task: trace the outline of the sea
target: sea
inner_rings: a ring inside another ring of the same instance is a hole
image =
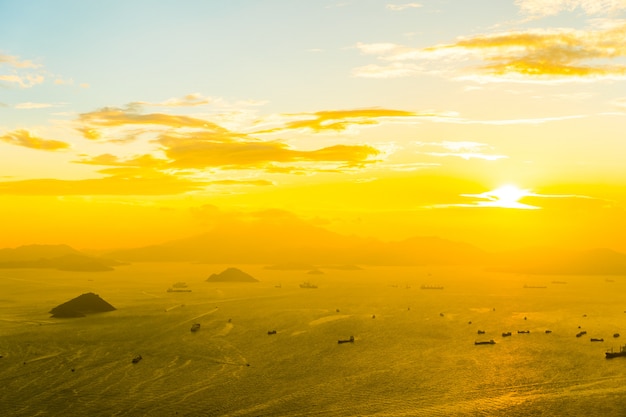
[[[0,279],[0,416],[13,416],[441,416],[626,416],[626,357],[605,359],[606,350],[618,350],[626,341],[626,276],[548,276],[501,273],[478,268],[452,267],[385,267],[361,266],[361,270],[321,265],[321,274],[310,274],[305,270],[271,270],[262,265],[219,265],[172,263],[140,263],[119,267],[114,272],[75,272],[27,269],[1,269]],[[95,293],[115,307],[115,311],[88,315],[82,318],[50,318],[49,309],[89,291]],[[210,283],[206,278],[234,266],[260,280],[256,283]],[[190,291],[168,293],[167,289],[182,281]],[[308,281],[318,288],[300,288],[300,284]],[[194,323],[202,325],[196,333],[189,330]],[[353,336],[355,342],[337,343]],[[131,362],[139,354],[143,360]],[[474,344],[494,340],[493,344]]]

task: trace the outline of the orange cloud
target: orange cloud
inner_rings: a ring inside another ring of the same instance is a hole
[[[122,160],[116,156],[111,154],[102,154],[97,156],[79,160],[73,162],[82,164],[108,166],[123,167],[138,167],[157,168],[165,166],[167,162],[166,160],[159,159],[147,154],[124,160]]]
[[[272,181],[262,180],[220,180],[216,181],[211,181],[206,183],[209,185],[219,185],[230,186],[245,185],[260,186],[264,186],[273,185]]]
[[[166,195],[179,194],[204,189],[205,183],[162,174],[154,178],[138,178],[122,176],[116,176],[97,179],[75,180],[39,179],[18,181],[0,182],[0,195],[31,195],[54,196],[85,195]]]
[[[131,105],[149,106],[166,107],[192,107],[206,105],[212,102],[211,98],[205,97],[198,93],[191,93],[193,94],[188,94],[180,98],[171,98],[162,102],[142,102],[142,101],[131,103]]]
[[[434,114],[417,114],[413,112],[399,110],[374,108],[373,109],[334,110],[328,111],[321,111],[309,114],[298,114],[306,118],[289,122],[283,126],[254,133],[269,133],[279,131],[294,129],[308,129],[317,132],[329,130],[338,131],[342,131],[353,125],[374,125],[378,124],[380,119],[397,118],[421,116],[434,116]]]
[[[44,139],[34,136],[33,137],[29,131],[23,129],[19,129],[8,133],[0,137],[0,140],[13,145],[34,149],[48,151],[55,151],[69,148],[69,144],[61,141]]]
[[[155,125],[173,128],[191,128],[207,130],[237,136],[216,124],[203,119],[186,116],[157,113],[142,114],[136,111],[136,106],[127,109],[123,109],[108,107],[92,112],[84,113],[79,116],[79,121],[85,125],[78,129],[86,139],[99,139],[102,135],[99,128],[110,128],[131,125]]]
[[[171,161],[170,166],[178,168],[190,168],[201,169],[211,167],[218,167],[224,169],[265,169],[273,163],[316,162],[341,162],[348,166],[355,166],[366,163],[381,152],[369,145],[338,145],[311,151],[300,151],[289,148],[286,144],[278,142],[268,142],[249,140],[236,142],[232,141],[222,141],[220,136],[190,134],[185,136],[181,135],[162,135],[158,141],[162,146],[165,154]]]

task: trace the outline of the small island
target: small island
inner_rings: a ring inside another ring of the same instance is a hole
[[[99,295],[90,292],[81,295],[75,298],[57,306],[50,310],[51,317],[58,318],[67,318],[84,317],[88,314],[112,311],[117,309],[104,300]]]
[[[210,282],[259,282],[257,279],[246,273],[236,268],[230,267],[218,274],[213,274],[205,281]]]

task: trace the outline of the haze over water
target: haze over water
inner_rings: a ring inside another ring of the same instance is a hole
[[[619,415],[625,408],[626,360],[604,358],[605,349],[619,348],[621,341],[612,337],[615,332],[626,333],[626,316],[621,295],[626,284],[621,278],[607,281],[604,277],[568,276],[565,284],[551,284],[562,277],[526,276],[489,273],[479,269],[382,267],[350,271],[329,270],[315,277],[300,271],[273,271],[257,266],[240,266],[262,281],[258,283],[205,283],[207,276],[224,268],[217,265],[137,264],[106,274],[55,272],[43,276],[30,270],[2,270],[0,276],[3,298],[0,347],[3,385],[0,404],[12,416],[53,415],[150,416],[161,415],[254,416],[316,415],[333,416],[358,415],[398,416],[419,415]],[[51,319],[47,313],[50,308],[86,291],[94,291],[118,310],[75,319]],[[165,292],[177,281],[185,281],[193,292]],[[317,290],[298,287],[305,279],[316,283]],[[444,286],[442,290],[421,290],[421,284]],[[496,345],[474,345],[475,341],[495,339]],[[196,334],[189,329],[195,321],[202,325]],[[337,344],[353,334],[355,343]],[[138,364],[130,362],[139,353],[143,358]],[[578,339],[579,326],[589,333]],[[523,288],[534,283],[548,288]],[[591,337],[604,338],[604,342],[590,342]],[[500,335],[507,331],[514,333],[508,338]]]

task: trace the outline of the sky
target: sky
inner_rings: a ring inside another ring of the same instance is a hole
[[[92,249],[136,247],[196,235],[227,219],[262,221],[270,216],[291,216],[338,233],[393,241],[418,236],[435,236],[473,244],[488,250],[544,246],[580,249],[603,247],[626,252],[626,140],[626,0],[436,0],[404,1],[354,0],[187,0],[31,1],[0,0],[0,247],[62,243]]]

